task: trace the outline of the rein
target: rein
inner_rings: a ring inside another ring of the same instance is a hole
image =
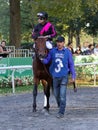
[[[45,64],[43,64],[45,70],[49,77],[51,77],[49,73],[46,68]]]

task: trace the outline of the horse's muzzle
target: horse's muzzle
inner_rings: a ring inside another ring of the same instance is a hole
[[[38,58],[39,56],[39,59],[42,59],[46,58],[47,55],[46,54],[42,55],[44,54],[39,54]]]

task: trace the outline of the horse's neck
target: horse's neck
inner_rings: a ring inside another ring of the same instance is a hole
[[[46,46],[46,39],[44,38],[38,38],[37,41],[38,46],[37,44],[37,46],[41,47]]]
[[[41,60],[39,59],[36,53],[35,54],[34,60],[38,63],[41,63],[42,64]]]

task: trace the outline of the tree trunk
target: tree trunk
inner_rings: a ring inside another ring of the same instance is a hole
[[[76,32],[76,46],[80,45],[80,32]]]
[[[69,30],[68,35],[68,43],[72,43],[73,41],[73,34],[71,30]]]
[[[21,28],[20,30],[21,25],[19,24],[21,24],[20,19],[20,0],[9,0],[10,4],[10,45],[14,45],[17,49],[18,48],[20,47],[21,37]]]

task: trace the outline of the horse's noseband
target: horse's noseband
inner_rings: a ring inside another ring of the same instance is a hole
[[[47,53],[41,54],[43,53],[37,53],[38,58],[41,59],[46,58],[47,57]]]
[[[42,38],[38,38],[35,43],[35,50],[36,56],[40,59],[42,59],[46,57],[48,53],[48,49],[46,47],[46,40],[48,39]]]

